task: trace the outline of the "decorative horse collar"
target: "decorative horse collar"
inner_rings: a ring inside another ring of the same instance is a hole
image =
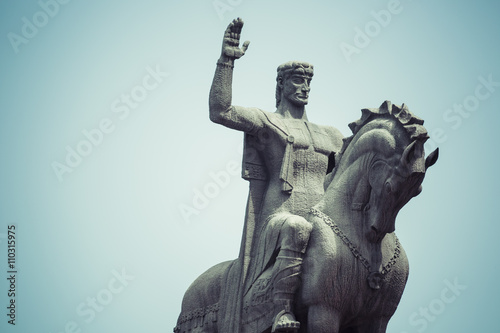
[[[386,274],[390,272],[401,252],[400,248],[400,244],[398,239],[394,234],[396,245],[393,256],[385,266],[383,266],[381,270],[377,271],[372,271],[370,266],[370,262],[365,258],[354,244],[350,241],[345,233],[334,222],[331,218],[322,212],[314,208],[311,208],[310,213],[319,218],[323,220],[342,241],[346,245],[352,253],[354,257],[360,261],[362,265],[366,268],[369,273],[367,280],[368,284],[371,288],[376,290],[380,289],[382,280]]]

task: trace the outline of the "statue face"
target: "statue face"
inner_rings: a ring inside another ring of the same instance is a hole
[[[294,74],[284,80],[282,89],[283,99],[287,99],[293,104],[300,106],[305,106],[308,102],[308,96],[310,88],[311,77],[302,75],[298,75]]]

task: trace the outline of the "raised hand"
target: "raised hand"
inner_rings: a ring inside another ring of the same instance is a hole
[[[233,60],[238,59],[244,55],[250,43],[248,40],[244,42],[241,48],[239,47],[240,39],[240,34],[244,23],[241,18],[237,18],[232,21],[228,26],[224,34],[221,58],[229,59]]]

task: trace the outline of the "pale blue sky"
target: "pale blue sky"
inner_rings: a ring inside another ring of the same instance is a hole
[[[208,118],[208,94],[225,27],[236,16],[246,20],[241,39],[252,41],[246,55],[235,64],[233,103],[273,111],[276,67],[287,60],[305,60],[316,66],[307,114],[312,122],[333,125],[349,136],[348,123],[358,118],[362,107],[378,107],[386,98],[396,104],[404,103],[425,121],[432,138],[427,148],[440,147],[440,158],[426,176],[423,193],[404,208],[397,219],[396,232],[410,260],[410,277],[399,307],[387,330],[392,333],[493,331],[497,328],[499,258],[497,203],[499,198],[497,129],[500,118],[500,38],[499,4],[495,1],[378,0],[374,1],[265,1],[261,0],[181,1],[70,1],[66,4],[45,0],[39,1],[3,1],[0,5],[0,76],[0,147],[3,159],[0,177],[0,268],[5,276],[7,225],[17,224],[18,270],[17,324],[15,329],[6,323],[7,280],[0,281],[1,332],[63,332],[67,325],[89,332],[169,332],[175,324],[184,290],[201,272],[218,262],[235,258],[238,253],[248,185],[234,172],[241,160],[242,134],[211,123]],[[211,173],[230,173],[230,180],[187,220],[179,208],[193,205],[194,194],[213,182]],[[440,300],[449,283],[465,286],[449,304]],[[105,306],[93,308],[88,301],[95,297]],[[80,149],[86,157],[67,157]],[[226,4],[225,11],[217,10],[213,3]],[[66,171],[54,172],[54,164]],[[428,318],[421,313],[430,307]]]

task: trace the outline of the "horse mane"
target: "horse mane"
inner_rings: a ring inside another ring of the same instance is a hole
[[[362,114],[360,119],[350,123],[349,127],[354,134],[343,139],[343,145],[340,154],[343,154],[354,137],[365,125],[373,120],[382,118],[389,119],[391,118],[396,120],[401,124],[412,141],[418,141],[423,145],[429,137],[427,131],[423,125],[424,120],[414,115],[403,102],[401,107],[392,103],[386,99],[379,108],[365,108],[361,110]]]

